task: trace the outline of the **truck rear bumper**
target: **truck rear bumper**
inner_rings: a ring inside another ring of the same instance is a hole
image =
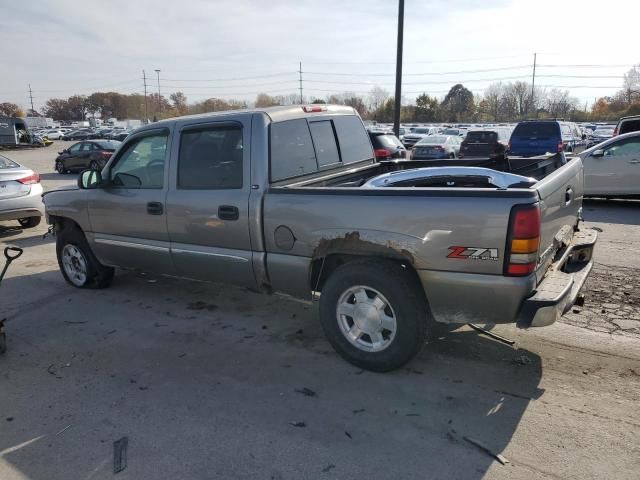
[[[518,315],[517,326],[521,328],[536,327],[551,325],[563,315],[569,311],[574,304],[593,266],[592,256],[594,247],[597,240],[597,232],[592,230],[576,232],[571,243],[561,255],[559,259],[551,265],[545,277],[536,288],[534,295],[524,300]]]
[[[573,306],[593,265],[591,258],[597,235],[594,230],[576,232],[571,243],[550,267],[544,279],[537,286],[535,274],[525,277],[512,277],[427,270],[418,270],[417,272],[427,296],[432,315],[436,321],[444,323],[491,323],[500,324],[516,322],[518,327],[524,328],[549,325],[553,323]]]

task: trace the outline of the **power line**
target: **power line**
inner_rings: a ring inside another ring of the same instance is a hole
[[[197,82],[206,82],[229,81],[234,81],[251,80],[265,78],[270,78],[282,76],[293,76],[299,72],[295,71],[293,72],[286,72],[274,74],[270,74],[248,77],[232,77],[212,79],[172,79],[162,78],[163,81],[184,82],[194,81]]]
[[[263,82],[252,84],[228,85],[182,85],[164,84],[165,87],[170,88],[186,89],[193,88],[205,88],[218,89],[239,88],[248,87],[246,88],[259,87],[266,85],[274,85],[293,84],[297,84],[298,80],[291,79],[293,80],[270,82]]]
[[[484,69],[466,70],[443,72],[406,73],[402,76],[430,76],[449,75],[469,73],[483,73],[503,71],[516,70],[527,68],[530,68],[530,65],[519,65],[521,66],[502,67],[498,68]],[[345,72],[305,72],[303,73],[325,76],[395,76],[395,73],[367,73]]]

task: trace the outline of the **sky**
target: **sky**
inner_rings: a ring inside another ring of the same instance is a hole
[[[137,0],[33,0],[20,2],[0,0],[0,102],[9,101],[28,109],[30,84],[36,109],[41,108],[48,98],[103,91],[144,92],[143,68],[146,72],[149,92],[158,92],[158,73],[162,95],[182,90],[190,102],[212,97],[253,100],[259,91],[273,95],[297,93],[301,75],[304,97],[323,97],[348,91],[365,96],[374,85],[394,91],[398,0]],[[537,55],[536,84],[546,88],[563,87],[587,106],[600,96],[612,94],[622,86],[622,75],[640,60],[637,42],[640,2],[634,0],[405,0],[403,98],[409,102],[422,92],[441,97],[457,82],[480,95],[492,81],[531,81],[534,51]]]

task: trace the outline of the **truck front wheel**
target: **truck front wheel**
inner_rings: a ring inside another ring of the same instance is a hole
[[[419,283],[413,274],[400,264],[383,260],[374,262],[366,260],[346,263],[336,269],[326,282],[320,296],[320,318],[323,329],[329,341],[339,354],[352,364],[365,369],[380,372],[389,371],[403,366],[419,352],[426,339],[428,312],[426,299]]]
[[[92,252],[82,231],[77,227],[70,225],[66,225],[56,233],[56,250],[59,267],[63,276],[68,283],[77,288],[106,288],[111,284],[114,274],[114,269],[101,264]]]

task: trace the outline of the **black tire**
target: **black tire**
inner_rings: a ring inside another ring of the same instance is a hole
[[[321,292],[319,308],[321,325],[327,338],[337,352],[347,361],[361,368],[377,372],[387,372],[403,366],[417,354],[426,340],[428,326],[430,322],[428,304],[421,286],[412,272],[396,262],[381,260],[357,260],[338,267],[327,280]],[[376,352],[366,351],[354,345],[342,331],[337,310],[340,299],[350,289],[359,286],[365,286],[376,290],[385,297],[393,311],[396,324],[395,335],[384,349]]]
[[[7,349],[7,346],[6,335],[3,331],[3,333],[0,333],[0,355],[2,355],[6,353]]]
[[[77,288],[105,288],[111,285],[114,275],[114,268],[105,266],[100,263],[91,250],[83,233],[77,226],[68,224],[62,229],[56,232],[56,252],[60,270],[65,280],[71,285]],[[66,246],[75,247],[74,251],[78,251],[84,265],[85,276],[71,278],[65,269],[63,261],[63,253]]]
[[[451,153],[449,157],[452,159],[455,159],[456,157],[455,153]]]
[[[64,165],[63,162],[57,161],[55,165],[55,169],[59,174],[63,174],[66,173],[67,170]]]
[[[37,226],[41,223],[41,218],[40,216],[36,216],[34,217],[30,217],[18,219],[18,221],[23,229],[32,228],[36,227]]]
[[[98,163],[94,160],[92,160],[89,165],[89,169],[94,170],[100,170]]]

